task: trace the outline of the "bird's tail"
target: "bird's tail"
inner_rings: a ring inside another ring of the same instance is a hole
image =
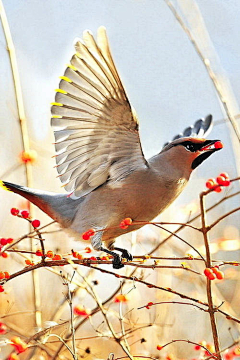
[[[6,190],[16,193],[25,198],[38,207],[47,214],[53,219],[57,221],[65,227],[68,227],[71,223],[75,215],[78,205],[82,200],[81,198],[77,200],[73,200],[64,194],[60,194],[31,189],[27,187],[18,185],[0,180],[0,187]]]

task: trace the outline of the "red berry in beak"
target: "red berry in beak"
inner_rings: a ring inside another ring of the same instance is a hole
[[[223,148],[223,145],[221,141],[217,141],[217,143],[216,141],[214,145],[215,149],[219,149]]]

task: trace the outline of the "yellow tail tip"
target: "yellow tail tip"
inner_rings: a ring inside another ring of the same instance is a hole
[[[3,190],[11,191],[4,183],[1,179],[0,182],[0,188],[5,189]]]

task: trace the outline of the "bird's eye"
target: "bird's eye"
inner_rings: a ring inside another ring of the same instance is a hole
[[[195,152],[196,150],[194,145],[192,144],[186,144],[185,147],[188,151]]]

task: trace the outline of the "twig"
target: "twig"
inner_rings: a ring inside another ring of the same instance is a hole
[[[214,222],[210,225],[209,225],[207,229],[208,231],[212,229],[214,227],[221,221],[225,218],[234,213],[240,210],[240,207],[236,208],[223,215],[220,217]]]
[[[195,345],[202,347],[207,353],[211,354],[211,357],[218,359],[217,355],[214,354],[209,351],[209,349],[208,349],[204,346],[195,342],[189,340],[179,339],[175,339],[177,340],[173,340],[163,345],[162,348],[163,348],[173,343],[180,342],[184,342]]]
[[[207,292],[208,306],[210,318],[213,337],[215,349],[218,360],[221,360],[219,341],[218,333],[215,318],[215,314],[216,310],[213,305],[212,296],[211,281],[208,277],[207,280],[207,289],[206,287]],[[208,232],[206,222],[205,208],[204,203],[205,194],[204,192],[200,194],[200,205],[201,213],[202,229],[205,247],[206,253],[206,266],[207,268],[211,268],[212,264],[211,263],[211,256],[208,237]]]

